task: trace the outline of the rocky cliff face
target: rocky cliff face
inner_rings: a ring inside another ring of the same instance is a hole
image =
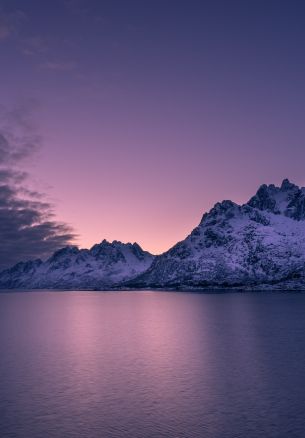
[[[247,286],[258,287],[262,285],[266,287],[298,287],[303,285],[305,257],[305,189],[292,184],[285,179],[280,187],[262,185],[249,202],[240,206],[230,201],[224,201],[215,205],[209,213],[204,214],[199,226],[195,228],[188,237],[160,256],[156,257],[148,271],[139,276],[133,284],[138,287],[210,287]]]
[[[257,192],[255,196],[251,198],[247,205],[249,205],[260,210],[286,216],[296,220],[305,220],[305,188],[300,188],[294,184],[289,182],[286,178],[282,183],[281,187],[276,187],[273,185],[262,185]]]

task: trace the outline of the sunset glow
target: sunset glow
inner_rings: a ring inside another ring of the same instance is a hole
[[[78,236],[76,242],[82,247],[89,247],[103,239],[137,242],[152,253],[160,253],[185,237],[200,221],[202,214],[223,198],[245,203],[262,182],[280,183],[286,175],[301,185],[305,184],[303,166],[305,158],[303,113],[304,109],[303,5],[297,2],[291,9],[288,4],[269,2],[258,2],[252,7],[240,7],[230,2],[193,2],[191,7],[185,8],[185,2],[145,2],[139,1],[121,2],[119,9],[111,2],[83,2],[65,1],[46,2],[29,1],[22,13],[17,9],[26,6],[16,0],[2,3],[1,74],[0,92],[2,106],[10,110],[21,105],[30,112],[37,134],[42,138],[42,147],[23,166],[31,175],[27,184],[46,193],[54,205],[57,218],[71,225]],[[294,23],[293,29],[286,25],[290,18]]]

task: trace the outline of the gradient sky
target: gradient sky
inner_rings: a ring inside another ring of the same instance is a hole
[[[54,204],[58,220],[72,225],[78,236],[77,243],[82,247],[89,247],[103,239],[138,242],[143,248],[159,254],[187,235],[199,222],[203,213],[219,200],[230,199],[240,203],[247,201],[261,183],[280,183],[285,176],[300,185],[305,185],[305,2],[292,0],[222,0],[106,0],[44,0],[0,0],[0,104],[5,109],[21,108],[30,112],[43,146],[22,165],[31,174],[28,186],[45,193]]]

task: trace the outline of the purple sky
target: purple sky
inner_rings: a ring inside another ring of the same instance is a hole
[[[151,252],[160,253],[187,235],[199,222],[203,213],[219,200],[230,199],[239,202],[247,201],[261,183],[280,183],[285,176],[300,185],[305,185],[305,122],[305,3],[301,1],[273,1],[135,0],[82,1],[0,0],[0,86],[1,104],[5,110],[21,106],[30,113],[44,146],[21,165],[31,174],[28,185],[46,194],[53,203],[59,220],[71,224],[78,235],[77,243],[84,248],[104,239],[136,242]]]

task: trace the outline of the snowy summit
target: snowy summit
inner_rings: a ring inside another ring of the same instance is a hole
[[[58,251],[45,261],[38,260],[19,263],[13,267],[0,273],[0,288],[104,289],[111,288],[169,288],[173,289],[190,288],[230,288],[271,289],[305,289],[305,188],[301,188],[285,179],[279,188],[273,185],[262,185],[254,196],[243,206],[228,200],[216,204],[209,212],[204,214],[200,223],[186,238],[161,255],[154,256],[144,250],[137,244],[123,243],[116,241],[110,243],[105,240],[88,250],[70,246]]]

